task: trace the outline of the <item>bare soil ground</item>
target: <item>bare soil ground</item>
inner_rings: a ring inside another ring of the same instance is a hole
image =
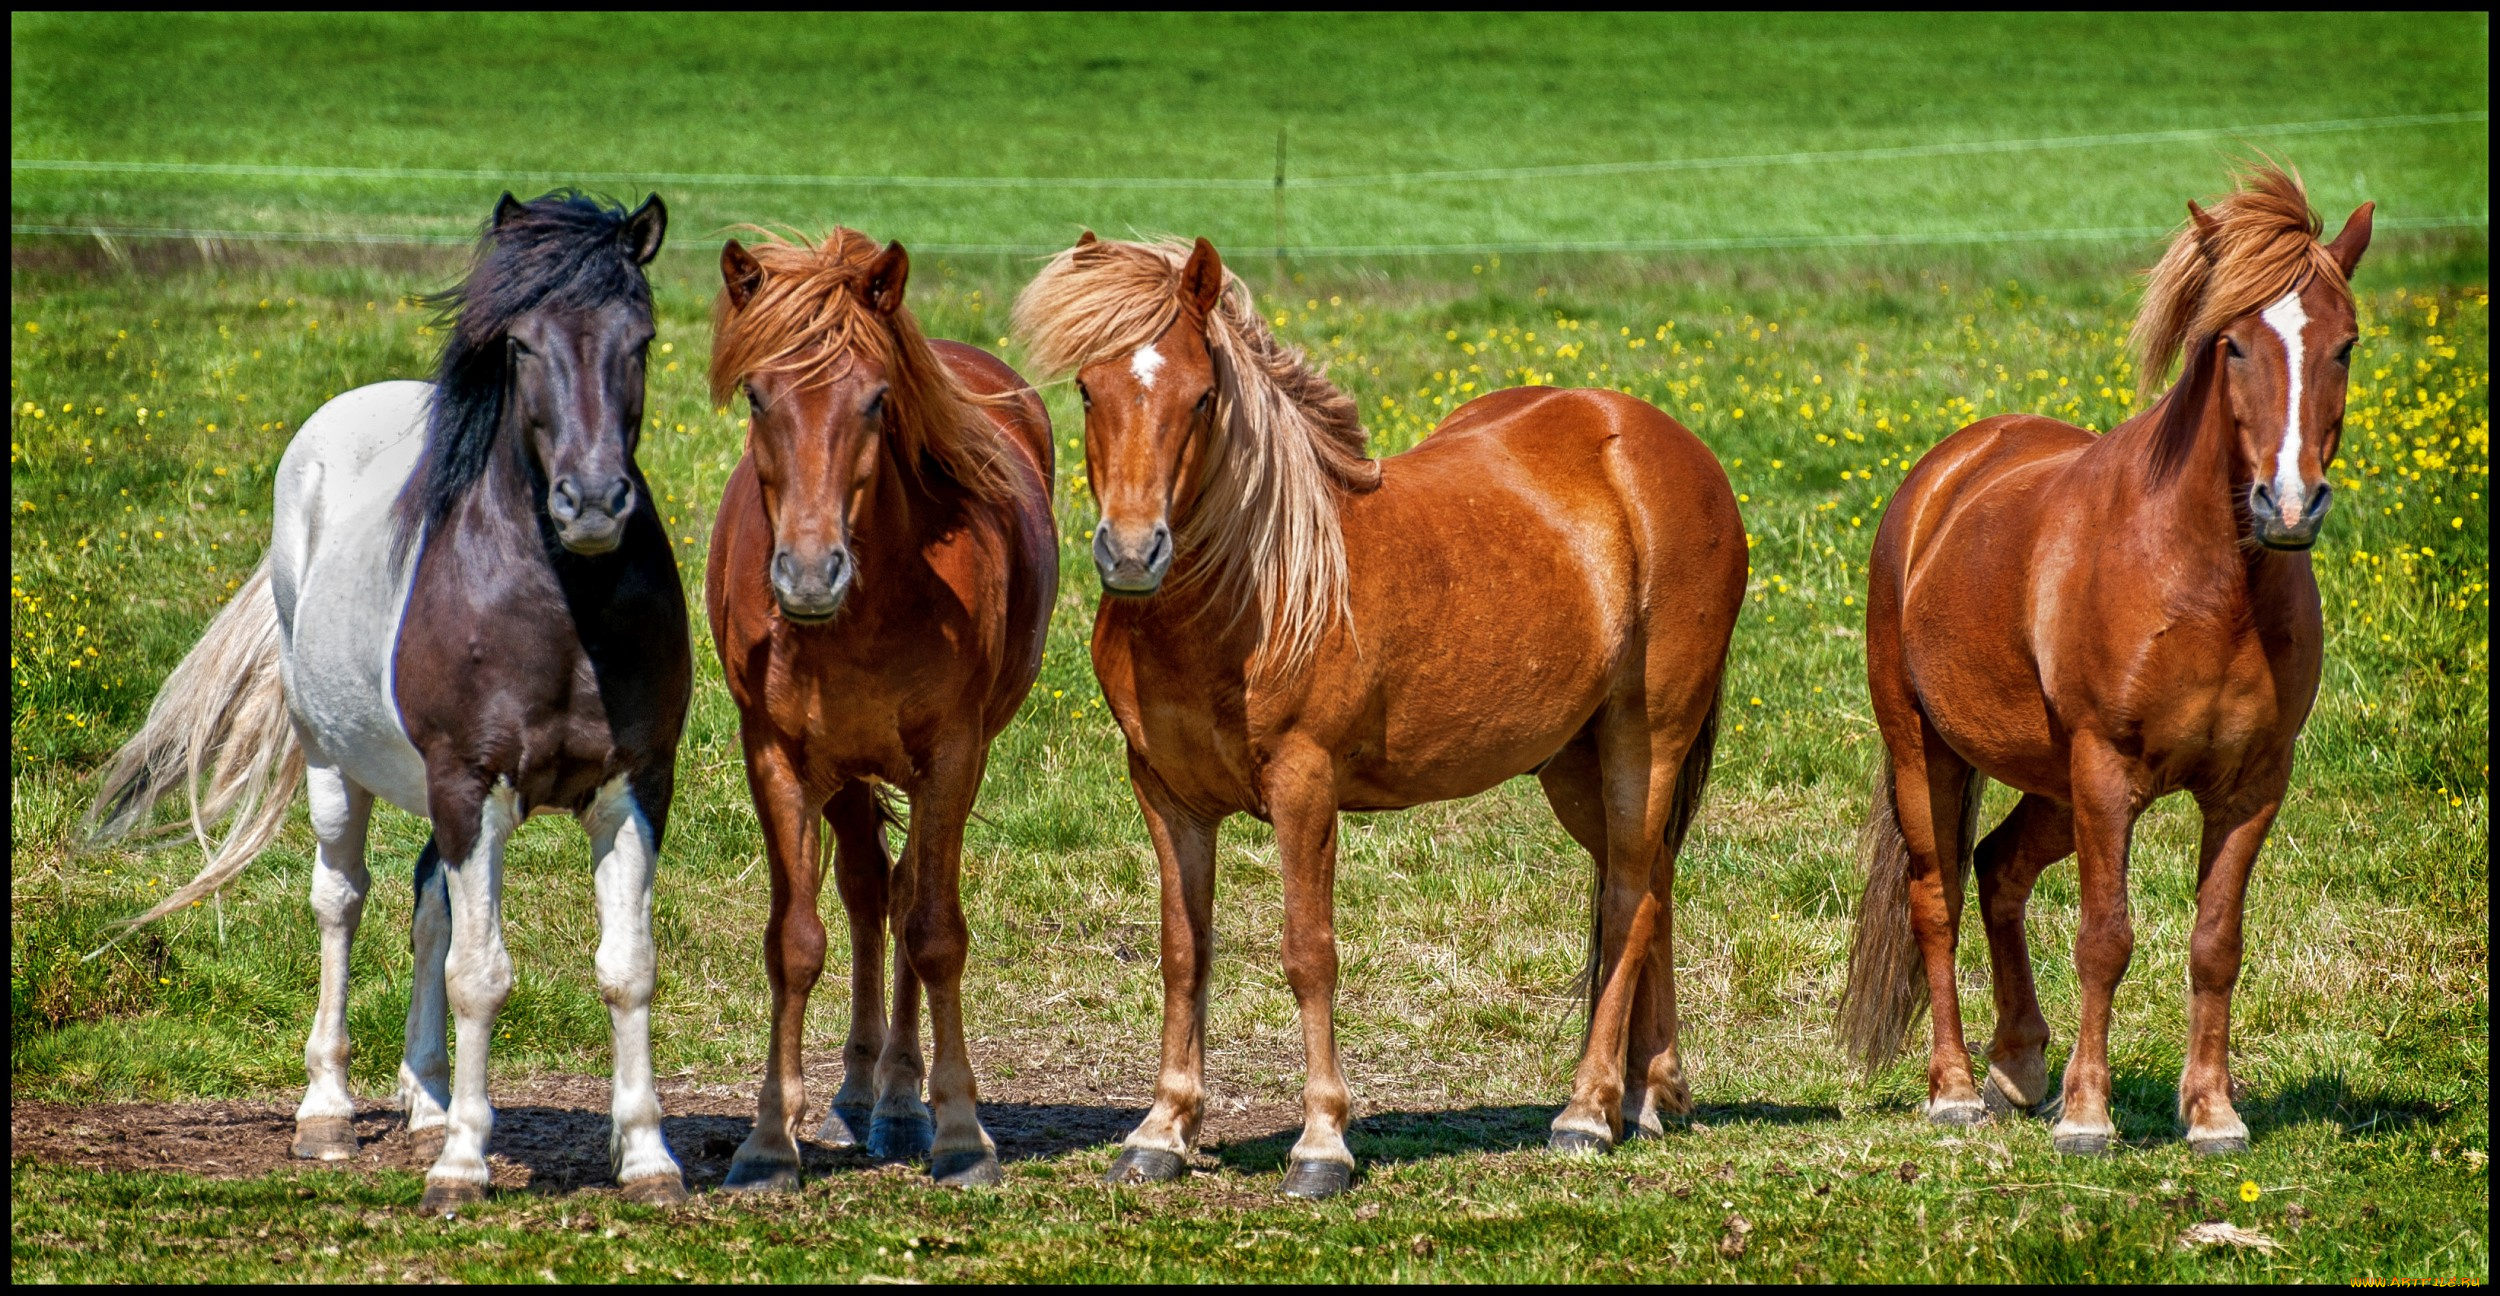
[[[303,1163],[291,1157],[294,1103],[291,1099],[82,1104],[18,1100],[11,1107],[11,1157],[92,1169],[190,1173],[215,1178],[247,1178]],[[609,1084],[599,1075],[547,1075],[493,1092],[497,1116],[488,1156],[495,1187],[557,1193],[612,1190],[607,1163]],[[1148,1095],[1106,1093],[1091,1069],[1027,1056],[1014,1062],[1015,1077],[985,1084],[980,1114],[1006,1162],[1043,1158],[1118,1142],[1146,1112]],[[717,1187],[754,1122],[755,1087],[663,1078],[659,1083],[666,1136],[696,1190]],[[1301,1122],[1299,1105],[1217,1093],[1211,1094],[1201,1140],[1209,1169],[1229,1146],[1291,1143]],[[424,1172],[441,1149],[442,1131],[408,1132],[402,1114],[385,1099],[367,1098],[358,1103],[359,1156],[340,1170]],[[869,1170],[880,1164],[864,1151],[823,1146],[801,1139],[807,1174]],[[842,1079],[838,1054],[826,1053],[809,1063],[810,1132]]]

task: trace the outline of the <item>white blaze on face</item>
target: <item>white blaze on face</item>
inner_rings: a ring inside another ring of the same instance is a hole
[[[2306,503],[2298,463],[2302,443],[2301,428],[2303,364],[2303,334],[2308,321],[2297,292],[2290,292],[2265,310],[2260,317],[2281,339],[2285,347],[2287,380],[2285,435],[2277,458],[2273,486],[2281,518],[2286,526],[2298,524]]]
[[[1165,362],[1153,345],[1149,344],[1134,353],[1131,362],[1131,371],[1143,388],[1152,389],[1156,375]]]

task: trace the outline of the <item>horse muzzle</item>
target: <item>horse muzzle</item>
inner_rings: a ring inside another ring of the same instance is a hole
[[[775,553],[768,567],[768,579],[784,619],[803,624],[817,624],[831,619],[842,609],[855,569],[850,555],[845,549],[830,549],[814,560],[804,559],[786,546]]]
[[[559,478],[550,486],[546,511],[556,526],[559,541],[569,552],[590,557],[614,551],[623,539],[626,518],[634,504],[634,492],[630,480],[620,475],[601,487],[587,487],[572,475]]]
[[[2301,505],[2294,521],[2286,522],[2284,508],[2269,483],[2259,482],[2251,488],[2249,503],[2254,538],[2266,548],[2284,551],[2305,551],[2314,545],[2330,507],[2331,488],[2322,481]]]
[[[1169,525],[1159,521],[1149,530],[1116,528],[1107,520],[1097,524],[1091,552],[1103,587],[1109,593],[1139,597],[1155,593],[1173,561],[1174,542]]]

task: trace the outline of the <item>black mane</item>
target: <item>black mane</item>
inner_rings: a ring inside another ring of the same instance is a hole
[[[586,311],[620,301],[650,312],[649,284],[623,234],[630,216],[621,205],[567,188],[522,204],[506,204],[481,236],[472,270],[460,285],[421,300],[440,311],[438,322],[448,333],[428,411],[427,441],[418,468],[397,502],[398,546],[403,554],[420,529],[437,524],[484,473],[498,435],[509,378],[508,328],[520,315],[545,306]]]

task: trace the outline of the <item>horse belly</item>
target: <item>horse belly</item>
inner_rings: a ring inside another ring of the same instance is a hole
[[[291,712],[312,759],[337,767],[351,780],[412,814],[428,814],[424,762],[405,732],[394,698],[392,664],[419,546],[412,545],[405,561],[393,563],[394,506],[422,451],[428,383],[392,382],[356,389],[323,406],[294,438],[280,465],[271,563],[284,641],[282,669]]]

